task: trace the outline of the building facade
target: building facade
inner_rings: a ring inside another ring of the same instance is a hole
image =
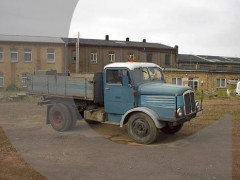
[[[44,37],[20,36],[12,36],[0,35],[0,87],[6,87],[11,84],[14,84],[21,88],[25,88],[27,84],[26,83],[26,75],[32,73],[36,70],[46,69],[45,70],[55,69],[59,72],[64,72],[64,60],[65,56],[64,51],[65,45],[64,41],[60,38]]]
[[[107,34],[104,40],[80,39],[79,58],[79,68],[80,72],[93,72],[102,71],[105,66],[110,63],[117,62],[126,62],[130,59],[134,60],[138,62],[152,62],[158,64],[163,67],[173,68],[177,68],[177,64],[178,46],[172,47],[157,43],[147,43],[145,38],[142,42],[136,42],[132,41],[128,38],[123,41],[109,40],[109,36]],[[76,72],[76,47],[77,39],[64,39],[64,40],[68,48],[67,52],[68,66],[67,68],[70,73]]]
[[[202,90],[210,92],[215,92],[213,91],[229,88],[232,84],[236,84],[240,79],[240,58],[223,57],[217,56],[190,55],[182,54],[178,55],[177,69],[168,70],[167,81],[176,84],[183,85],[187,85],[191,87],[195,90]]]
[[[123,41],[115,40],[111,40],[107,34],[103,40],[89,39],[80,39],[79,48],[79,67],[76,68],[76,48],[77,38],[34,37],[32,36],[12,36],[0,35],[0,89],[4,88],[11,84],[14,84],[23,89],[26,87],[26,75],[31,74],[36,70],[57,70],[58,73],[75,73],[78,68],[80,73],[99,72],[108,64],[115,62],[125,62],[132,60],[139,62],[150,62],[155,63],[164,68],[167,83],[182,85],[187,85],[191,87],[195,90],[201,90],[213,92],[219,89],[225,89],[240,80],[240,58],[236,58],[213,56],[178,54],[178,46],[172,47],[158,43],[148,43],[145,38],[140,42],[131,41],[129,37]]]

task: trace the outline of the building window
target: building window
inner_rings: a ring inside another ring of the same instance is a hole
[[[17,49],[11,49],[11,53],[10,51],[11,55],[10,53],[11,61],[12,62],[18,62],[18,53]]]
[[[54,49],[48,49],[47,52],[47,62],[50,63],[54,63],[55,61],[55,53]]]
[[[147,62],[152,62],[152,53],[148,53],[147,56]]]
[[[226,86],[226,79],[222,78],[218,78],[220,79],[217,79],[217,88],[225,88]]]
[[[134,60],[134,54],[133,53],[129,53],[128,55],[128,59]]]
[[[170,54],[166,54],[165,57],[165,66],[170,66],[171,64],[170,58]]]
[[[22,87],[27,87],[27,74],[22,74]]]
[[[0,87],[4,87],[4,78],[3,74],[0,74]]]
[[[195,66],[193,65],[182,65],[182,68],[186,70],[195,70]]]
[[[97,52],[91,52],[90,57],[90,63],[93,64],[97,64]]]
[[[182,78],[177,77],[179,78],[172,78],[172,84],[178,85],[182,85]]]
[[[110,52],[108,56],[108,59],[110,63],[116,62],[115,61],[115,53],[114,52]]]
[[[71,58],[72,63],[75,64],[76,62],[76,51],[72,51]]]
[[[27,48],[24,52],[24,62],[32,62],[32,51],[28,49]]]
[[[211,70],[211,66],[205,65],[200,65],[200,70],[208,70],[206,71]]]
[[[199,88],[199,78],[188,78],[188,86],[192,88],[194,90],[198,90]]]
[[[227,66],[217,66],[216,69],[218,71],[227,71]]]
[[[0,62],[3,62],[3,48],[0,47]]]
[[[236,84],[238,84],[236,83],[240,80],[236,78],[237,79],[229,79],[227,82],[227,84],[232,84],[230,85]]]
[[[240,72],[240,66],[233,66],[232,69],[234,72]]]

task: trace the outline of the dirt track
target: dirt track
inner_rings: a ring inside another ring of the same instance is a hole
[[[34,171],[32,167],[27,164],[16,151],[9,143],[6,138],[6,137],[0,129],[0,140],[1,138],[0,149],[1,152],[0,157],[0,179],[12,179],[16,178],[21,179],[31,178],[36,179],[45,179],[38,172]],[[34,131],[40,128],[44,131],[47,129],[48,135],[54,134],[55,137],[56,135],[49,126],[44,125],[45,115],[46,112],[45,107],[40,107],[35,104],[26,102],[19,103],[0,103],[0,113],[2,118],[4,118],[5,122],[12,122],[14,117],[19,118],[20,122],[21,121],[27,122],[29,117],[33,118],[30,122],[40,122],[41,126],[33,123],[29,125],[26,129],[32,131],[34,136]],[[165,136],[160,137],[156,145],[159,144],[167,144],[171,142],[176,142],[188,136],[197,132],[212,123],[214,120],[209,119],[204,121],[200,119],[201,120],[196,120],[186,124],[183,130],[178,134],[169,138],[163,137]],[[103,125],[90,125],[94,130],[108,139],[115,142],[123,144],[134,144],[128,137],[125,130],[111,125]],[[236,179],[240,178],[239,170],[240,168],[240,120],[233,119],[233,136],[232,138],[233,142],[232,146],[233,160],[232,162],[233,166],[233,179]],[[210,106],[215,106],[214,109],[218,109],[219,103],[225,103],[225,107],[230,106],[234,102],[226,100],[226,101],[216,102],[216,105],[213,101],[209,101]],[[238,105],[234,108],[240,108],[239,100],[232,105]],[[205,114],[211,115],[206,109]],[[234,113],[240,109],[236,109],[233,113]],[[74,131],[82,130],[78,128]],[[225,113],[223,109],[221,113]],[[74,135],[74,132],[70,133]],[[1,119],[0,120],[0,126],[1,124]],[[35,127],[33,126],[38,125]]]
[[[33,179],[44,180],[47,179],[33,169],[21,156],[12,145],[9,141],[1,127],[0,128],[0,179]]]

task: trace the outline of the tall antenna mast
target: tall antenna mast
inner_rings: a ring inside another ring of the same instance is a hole
[[[79,73],[79,55],[80,41],[80,34],[78,31],[78,35],[76,45],[76,73]]]

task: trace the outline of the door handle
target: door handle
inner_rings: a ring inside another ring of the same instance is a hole
[[[105,88],[105,90],[110,90],[110,88]]]

